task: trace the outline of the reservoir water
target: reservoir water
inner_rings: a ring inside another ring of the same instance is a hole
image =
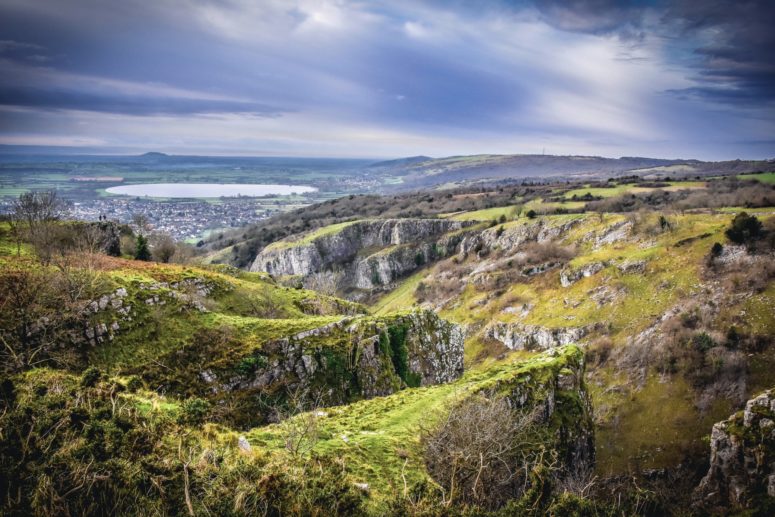
[[[317,191],[315,187],[294,185],[270,184],[230,184],[208,183],[152,183],[148,184],[135,184],[112,187],[105,189],[109,193],[114,194],[145,197],[174,198],[212,198],[246,196],[255,197],[271,195],[279,195],[302,194]]]

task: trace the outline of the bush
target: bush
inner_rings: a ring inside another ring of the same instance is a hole
[[[503,398],[488,398],[479,395],[470,397],[453,407],[438,429],[424,431],[420,437],[429,474],[445,489],[448,499],[454,502],[473,504],[492,509],[504,505],[508,500],[521,496],[526,485],[528,475],[536,462],[528,446],[535,429],[535,416],[530,413],[522,413],[512,410],[507,400]]]
[[[81,377],[81,386],[88,387],[92,387],[96,385],[102,375],[99,369],[93,366],[89,366],[83,373]]]
[[[210,409],[210,403],[203,399],[195,397],[185,400],[181,406],[181,412],[178,418],[179,422],[184,424],[195,425],[203,423]]]
[[[762,230],[762,223],[754,216],[750,216],[745,212],[740,212],[733,220],[730,227],[725,232],[727,238],[731,241],[738,244],[745,244],[750,245],[761,236]]]
[[[534,219],[537,215],[537,214],[534,209],[533,211],[531,208],[526,214],[526,216],[530,219]]]
[[[131,376],[128,380],[126,386],[127,390],[132,393],[137,391],[143,388],[143,384],[141,379],[136,376]]]

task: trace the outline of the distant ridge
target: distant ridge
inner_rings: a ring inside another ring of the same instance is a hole
[[[760,160],[735,160],[715,162],[708,162],[692,159],[664,159],[641,157],[608,158],[597,156],[569,156],[526,154],[502,155],[482,154],[484,155],[456,156],[433,159],[425,157],[412,157],[384,162],[377,168],[380,172],[404,177],[399,189],[425,188],[443,184],[457,184],[494,180],[539,180],[551,178],[578,178],[601,179],[626,175],[651,176],[678,176],[682,177],[751,172],[759,170],[771,170],[774,164],[770,161]]]
[[[377,162],[368,166],[368,168],[381,169],[392,169],[425,162],[433,160],[430,156],[419,155],[415,156]]]

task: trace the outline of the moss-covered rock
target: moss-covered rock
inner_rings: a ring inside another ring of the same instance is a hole
[[[698,502],[701,506],[716,508],[747,508],[767,512],[775,511],[775,389],[771,389],[751,399],[746,404],[745,409],[736,413],[727,420],[714,424],[710,439],[711,454],[709,470],[696,491]]]

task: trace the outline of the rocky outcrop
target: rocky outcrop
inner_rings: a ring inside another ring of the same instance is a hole
[[[564,473],[575,473],[588,471],[594,466],[595,456],[593,415],[591,400],[584,381],[585,364],[583,351],[575,345],[550,350],[528,363],[525,367],[499,379],[491,386],[483,386],[480,390],[506,397],[515,410],[535,409],[540,423],[545,425],[553,439],[547,444],[556,450]]]
[[[566,268],[561,271],[560,278],[561,285],[564,287],[568,287],[582,278],[589,277],[603,270],[608,265],[604,262],[592,262],[594,263],[587,264],[577,269]]]
[[[699,505],[716,509],[732,507],[736,508],[761,509],[765,506],[775,509],[775,389],[771,389],[746,402],[744,410],[733,415],[727,420],[717,423],[713,427],[710,440],[711,453],[709,470],[697,489],[696,495]]]
[[[627,260],[617,265],[617,269],[624,274],[642,274],[645,272],[646,264],[647,264],[646,260],[637,260],[631,261]]]
[[[552,224],[547,223],[543,218],[523,224],[498,226],[466,237],[460,244],[459,251],[463,253],[470,253],[483,248],[492,250],[497,248],[507,253],[514,252],[523,244],[530,241],[544,243],[557,239],[581,222],[581,219],[574,219]]]
[[[601,232],[590,236],[590,237],[594,239],[594,248],[597,249],[603,246],[626,239],[630,234],[633,226],[632,222],[624,220],[614,223]]]
[[[451,253],[463,237],[453,233],[476,223],[439,219],[388,219],[384,220],[367,220],[344,224],[330,232],[323,232],[294,241],[281,241],[269,246],[259,253],[251,267],[251,271],[264,271],[276,275],[297,275],[304,277],[321,271],[340,270],[345,272],[344,285],[366,289],[386,285],[426,263]],[[365,254],[364,250],[373,251]]]
[[[587,327],[548,328],[539,326],[496,322],[492,322],[485,330],[486,337],[500,342],[511,350],[544,350],[577,342],[590,331]]]
[[[408,386],[426,386],[453,381],[463,374],[463,332],[459,326],[441,319],[430,311],[419,310],[408,313],[378,318],[368,317],[355,318],[347,317],[330,324],[266,343],[249,357],[240,358],[235,367],[220,370],[210,369],[202,372],[201,377],[215,393],[242,390],[273,392],[278,390],[312,392],[328,405],[344,403],[356,399],[387,395]]]

